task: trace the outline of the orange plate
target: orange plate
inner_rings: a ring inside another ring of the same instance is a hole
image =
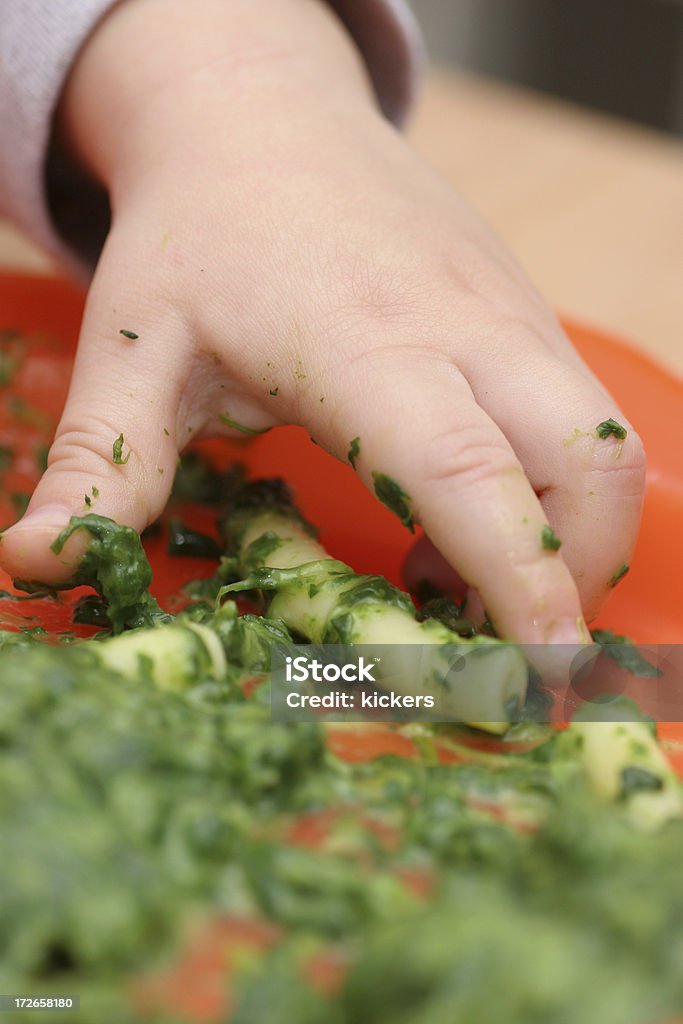
[[[606,383],[643,438],[648,454],[648,485],[643,524],[630,573],[612,595],[597,624],[621,631],[644,643],[683,643],[683,602],[680,596],[680,582],[683,578],[683,447],[679,444],[675,424],[683,422],[683,380],[677,379],[637,350],[586,327],[567,322],[567,330],[585,359]],[[323,539],[330,551],[362,572],[379,572],[400,584],[400,566],[414,538],[367,491],[350,468],[337,462],[310,441],[302,428],[278,428],[246,444],[222,441],[200,442],[198,446],[226,464],[238,458],[256,475],[282,475],[292,484],[305,514],[322,528]],[[30,356],[23,361],[8,388],[0,389],[0,442],[16,444],[19,433],[7,404],[18,394],[46,414],[53,428],[67,387],[68,373],[83,306],[83,294],[64,280],[5,274],[0,277],[0,330],[13,327],[34,338]],[[150,542],[149,552],[155,572],[155,591],[162,600],[189,576],[210,573],[210,566],[190,559],[166,559],[161,542]],[[30,469],[23,463],[9,487],[28,490],[32,482]],[[22,431],[38,433],[29,423]],[[5,523],[12,517],[3,509]],[[0,587],[8,585],[0,574]]]

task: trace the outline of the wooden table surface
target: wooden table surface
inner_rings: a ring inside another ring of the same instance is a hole
[[[430,74],[409,133],[415,145],[497,228],[545,296],[559,310],[629,339],[683,373],[683,144],[676,139],[507,85],[460,74],[434,70]],[[51,272],[51,263],[17,232],[0,222],[0,266]]]

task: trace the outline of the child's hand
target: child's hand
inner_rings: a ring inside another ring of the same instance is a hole
[[[478,218],[376,112],[356,51],[326,6],[309,0],[137,0],[116,6],[85,47],[64,96],[64,126],[79,156],[111,191],[113,223],[89,296],[70,393],[48,465],[23,521],[3,537],[2,562],[17,576],[56,580],[68,573],[47,546],[94,485],[100,490],[95,510],[141,529],[161,512],[170,492],[178,452],[198,433],[234,433],[230,420],[253,432],[280,423],[299,423],[339,459],[346,459],[352,439],[360,438],[356,470],[371,489],[375,472],[387,474],[409,495],[413,514],[451,565],[476,589],[500,634],[528,642],[577,642],[586,638],[580,607],[592,616],[633,547],[641,510],[645,468],[640,442],[616,404],[574,352],[555,320],[503,247]],[[594,428],[611,417],[628,428],[628,437],[599,439]],[[112,443],[122,433],[126,465],[112,463]],[[563,544],[558,553],[541,534],[548,521]]]

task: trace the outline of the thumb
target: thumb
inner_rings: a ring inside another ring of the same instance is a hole
[[[136,279],[130,272],[130,253],[124,263],[109,255],[103,256],[89,295],[67,400],[48,459],[48,467],[33,495],[23,518],[3,534],[0,550],[2,565],[13,577],[59,583],[69,578],[83,555],[84,541],[76,535],[57,557],[49,547],[71,516],[95,512],[140,530],[160,514],[171,490],[177,457],[176,437],[188,429],[179,423],[178,410],[188,371],[189,347],[177,317],[142,289],[143,273]]]

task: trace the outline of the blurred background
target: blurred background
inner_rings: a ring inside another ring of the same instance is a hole
[[[411,0],[425,34],[430,57],[437,63],[454,65],[542,91],[604,111],[683,135],[683,0]]]

